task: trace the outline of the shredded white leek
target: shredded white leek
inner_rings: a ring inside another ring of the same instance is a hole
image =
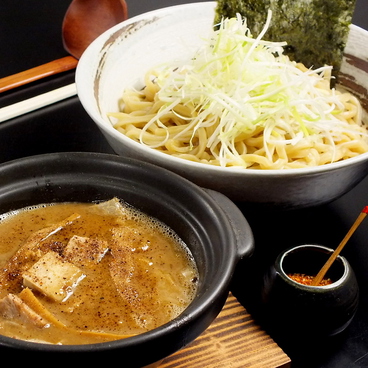
[[[275,147],[295,145],[306,139],[313,140],[321,137],[335,149],[336,136],[342,133],[357,132],[347,121],[338,116],[338,112],[344,110],[344,104],[335,91],[330,89],[331,67],[327,66],[315,70],[309,69],[290,60],[282,51],[287,42],[270,42],[263,40],[272,18],[272,12],[269,10],[266,24],[262,32],[255,38],[250,34],[246,20],[239,15],[235,18],[224,19],[218,27],[195,55],[189,64],[162,67],[153,82],[158,85],[157,98],[163,104],[157,114],[150,119],[140,130],[139,141],[153,148],[164,146],[171,140],[179,140],[187,132],[192,131],[188,151],[194,148],[194,138],[200,129],[213,126],[211,135],[207,137],[206,147],[220,166],[240,166],[247,167],[247,163],[242,162],[243,156],[236,147],[240,135],[253,132],[262,126],[264,150],[266,158],[271,161],[275,160]],[[159,119],[170,112],[189,122],[187,127],[174,135],[169,134],[169,127]],[[150,142],[144,137],[154,124],[167,131],[154,142]],[[179,105],[194,106],[197,115],[188,118],[175,112],[175,106]],[[353,118],[358,126],[362,122],[359,102],[358,112]],[[278,164],[280,168],[288,167],[286,158],[283,163]],[[366,130],[362,129],[358,134],[367,136]],[[333,162],[336,155],[334,151],[329,162]]]

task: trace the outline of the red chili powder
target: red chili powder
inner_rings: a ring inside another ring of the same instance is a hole
[[[312,282],[314,278],[314,276],[307,275],[298,273],[294,273],[292,274],[287,274],[288,277],[301,284],[307,285],[311,285]],[[323,286],[327,285],[332,284],[332,280],[329,278],[324,278],[319,284],[318,286]]]

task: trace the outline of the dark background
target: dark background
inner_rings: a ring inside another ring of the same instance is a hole
[[[1,16],[0,27],[0,78],[67,55],[63,48],[61,37],[61,27],[63,16],[71,0],[53,0],[49,1],[35,0],[0,0],[0,12]],[[131,17],[140,13],[162,7],[198,1],[172,0],[127,0],[129,15]],[[367,0],[357,0],[357,5],[353,23],[368,29],[368,7]]]
[[[239,272],[234,280],[234,291],[245,306],[251,310],[254,298],[252,285],[256,285],[265,270],[281,250],[294,245],[306,243],[314,243],[323,244],[335,248],[342,239],[363,207],[368,205],[368,177],[347,194],[332,203],[314,208],[295,211],[261,211],[252,209],[244,203],[237,203],[253,228],[256,242],[256,250],[253,258],[244,267],[245,272]],[[61,151],[92,151],[113,153],[95,125],[82,108],[77,97],[73,97],[66,100],[0,124],[0,163],[10,160],[36,154]],[[53,60],[67,55],[62,45],[61,36],[61,27],[63,16],[70,2],[69,0],[0,0],[0,78]],[[343,255],[348,259],[356,273],[361,292],[359,309],[352,323],[345,332],[337,337],[316,345],[311,341],[299,349],[295,346],[300,336],[283,336],[282,331],[271,335],[293,360],[293,367],[300,368],[326,367],[333,368],[368,367],[368,222],[363,222],[344,250]],[[74,82],[74,71],[49,78],[18,89],[0,94],[0,107],[69,83]],[[130,17],[152,9],[189,2],[182,0],[127,0]],[[368,30],[368,0],[358,0],[353,23]]]

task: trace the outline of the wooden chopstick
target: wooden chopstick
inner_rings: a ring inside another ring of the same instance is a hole
[[[57,102],[76,95],[77,93],[76,87],[75,83],[73,83],[62,87],[28,99],[19,102],[2,108],[0,108],[0,123],[8,120],[25,114]]]
[[[70,70],[76,68],[78,61],[77,59],[71,56],[65,56],[67,57],[60,58],[36,67],[2,78],[0,78],[0,93],[38,80],[49,76]]]
[[[331,255],[324,265],[318,273],[313,280],[311,284],[312,286],[316,286],[319,285],[322,280],[332,264],[340,253],[352,235],[364,219],[368,213],[368,206],[366,206],[362,210],[352,226],[351,227],[339,245],[336,249]]]

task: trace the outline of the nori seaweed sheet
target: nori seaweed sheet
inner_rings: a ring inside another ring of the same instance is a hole
[[[270,27],[263,38],[269,41],[286,41],[288,45],[284,48],[287,55],[292,59],[314,69],[326,65],[333,65],[333,75],[337,76],[340,68],[352,18],[355,7],[356,0],[218,0],[216,10],[215,25],[223,18],[232,18],[238,13],[247,18],[247,24],[253,36],[257,37],[265,25],[268,10],[271,9],[273,13]]]

